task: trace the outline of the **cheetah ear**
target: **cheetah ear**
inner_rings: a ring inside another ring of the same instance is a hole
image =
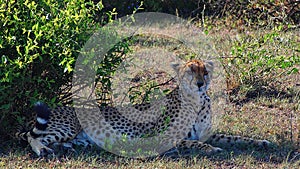
[[[176,73],[178,73],[180,69],[181,65],[180,63],[171,63],[171,66]]]
[[[210,86],[210,83],[212,79],[212,76],[214,67],[214,63],[212,61],[208,60],[206,61],[204,61],[205,68],[208,73],[208,76],[205,77],[205,80],[207,84],[206,86],[206,90],[208,90]]]
[[[207,60],[204,62],[206,70],[210,73],[212,73],[214,68],[214,64],[213,61],[209,60]]]

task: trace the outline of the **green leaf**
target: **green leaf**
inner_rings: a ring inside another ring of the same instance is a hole
[[[299,74],[300,73],[298,68],[292,68],[289,72],[288,70],[288,74]]]

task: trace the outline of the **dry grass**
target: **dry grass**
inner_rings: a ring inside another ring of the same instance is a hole
[[[34,156],[29,148],[23,149],[16,143],[4,144],[0,157],[0,168],[198,168],[299,168],[300,164],[300,97],[299,74],[291,74],[293,75],[278,76],[276,80],[280,82],[280,86],[275,86],[274,90],[267,92],[271,88],[265,87],[267,91],[256,92],[244,85],[239,83],[231,89],[239,88],[239,90],[231,93],[231,97],[226,104],[222,113],[218,115],[220,122],[215,132],[247,136],[262,139],[266,139],[270,141],[274,144],[271,148],[262,150],[253,148],[243,150],[231,149],[229,148],[224,152],[218,154],[208,155],[193,154],[184,158],[180,156],[175,158],[167,157],[157,157],[152,159],[142,160],[121,158],[105,152],[101,150],[92,151],[78,150],[78,153],[71,153],[57,157],[53,157],[46,159],[39,159]],[[209,35],[215,43],[217,51],[223,56],[231,56],[230,52],[233,42],[239,40],[241,34],[233,30],[219,29],[212,30]],[[263,34],[263,30],[254,31],[252,30],[245,33],[257,38]],[[286,33],[281,34],[286,38],[293,38],[293,33],[290,32]],[[234,77],[235,80],[241,77]],[[179,51],[174,50],[175,53]],[[297,39],[294,41],[299,42]]]

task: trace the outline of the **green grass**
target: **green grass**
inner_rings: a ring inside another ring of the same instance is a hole
[[[20,150],[10,153],[1,157],[0,164],[0,168],[73,168],[230,168],[234,167],[243,168],[298,168],[300,164],[299,159],[299,155],[294,154],[286,148],[278,148],[280,149],[269,151],[257,151],[249,150],[241,152],[235,152],[228,150],[225,152],[209,156],[205,155],[193,155],[186,157],[166,158],[168,157],[157,157],[153,159],[142,160],[134,159],[130,159],[119,157],[106,153],[96,153],[86,152],[78,155],[74,154],[70,154],[66,156],[54,157],[39,159],[30,154],[28,151]]]
[[[217,51],[226,58],[220,60],[228,70],[228,79],[232,82],[227,84],[227,88],[230,95],[223,112],[215,112],[220,119],[215,132],[246,136],[261,139],[266,139],[272,142],[273,146],[268,149],[259,149],[255,148],[241,149],[225,148],[225,152],[209,155],[204,155],[199,153],[192,154],[189,156],[157,157],[143,160],[118,157],[103,150],[82,150],[78,149],[76,153],[70,152],[65,155],[61,153],[54,157],[44,158],[40,159],[35,156],[29,147],[23,149],[16,141],[3,141],[0,145],[0,168],[198,168],[289,168],[299,168],[300,164],[300,81],[299,74],[287,74],[285,69],[280,68],[268,71],[264,69],[265,75],[260,77],[262,81],[265,78],[271,78],[268,76],[282,74],[272,79],[265,80],[269,83],[257,84],[249,78],[256,74],[239,74],[239,71],[243,73],[249,65],[243,63],[244,68],[237,64],[230,66],[227,65],[237,56],[232,53],[232,48],[236,46],[237,42],[248,39],[247,44],[250,45],[261,38],[265,34],[269,33],[271,30],[251,30],[241,33],[223,28],[208,31],[208,36],[215,42]],[[287,43],[273,42],[275,41],[263,43],[259,48],[271,51],[277,49],[276,55],[289,56],[294,53],[298,58],[300,47],[296,45],[299,43],[298,29],[290,32],[279,32],[278,38],[288,39]],[[257,47],[252,49],[245,47],[240,55],[247,57],[249,53],[258,49]],[[171,48],[176,53],[185,54],[186,50]],[[291,66],[300,69],[299,62]],[[137,45],[136,50],[144,47]],[[257,67],[259,73],[262,67]],[[153,46],[159,46],[159,43]]]

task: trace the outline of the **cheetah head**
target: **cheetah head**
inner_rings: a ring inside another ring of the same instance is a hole
[[[179,83],[179,87],[185,91],[186,92],[193,94],[201,93],[205,93],[209,87],[210,82],[212,78],[213,64],[213,62],[211,61],[191,60],[184,64],[172,64],[173,69],[174,69],[178,76]]]

